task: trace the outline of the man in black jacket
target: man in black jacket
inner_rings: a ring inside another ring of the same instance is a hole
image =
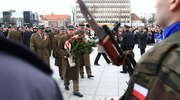
[[[148,30],[149,29],[145,28],[144,27],[143,32],[141,32],[137,33],[138,43],[138,48],[140,48],[140,52],[142,56],[145,52],[146,46],[148,42]]]
[[[122,38],[123,38],[121,43],[121,47],[124,52],[131,51],[133,54],[132,50],[134,49],[135,44],[134,37],[133,33],[129,31],[129,29],[130,27],[126,25],[124,27],[124,32],[122,34]],[[132,69],[131,67],[129,71],[127,64],[129,63],[125,61],[123,63],[123,71],[120,72],[122,73],[126,73],[131,70],[132,73]]]
[[[124,27],[124,32],[123,30],[122,36],[123,38],[121,43],[121,47],[123,50],[124,51],[129,50],[133,50],[134,48],[135,43],[134,38],[134,37],[133,33],[129,31],[129,29],[130,27],[126,25]]]
[[[33,33],[31,28],[27,27],[25,31],[23,33],[22,31],[22,36],[23,44],[29,48],[30,48],[30,39]]]

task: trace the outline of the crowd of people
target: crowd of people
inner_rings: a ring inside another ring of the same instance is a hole
[[[5,27],[1,32],[3,37],[8,39],[9,40],[17,43],[22,45],[31,50],[39,56],[46,64],[50,64],[50,59],[51,53],[54,58],[55,58],[55,65],[58,66],[59,70],[59,75],[64,82],[65,90],[69,90],[70,79],[71,80],[73,80],[73,94],[80,97],[84,97],[83,96],[79,91],[79,75],[80,73],[81,78],[84,78],[84,66],[86,69],[88,79],[89,78],[94,77],[91,71],[90,60],[89,56],[92,51],[90,50],[78,56],[76,60],[76,64],[72,69],[70,65],[69,65],[67,57],[68,57],[67,52],[64,47],[65,42],[70,38],[75,35],[80,35],[82,36],[90,34],[89,32],[90,28],[83,26],[85,25],[79,25],[81,26],[77,27],[76,32],[74,26],[68,26],[68,28],[61,27],[60,29],[53,29],[41,27],[37,28],[25,27],[27,28],[16,28],[12,27],[7,29]]]
[[[48,27],[46,28],[42,27],[42,26],[37,28],[27,27],[18,28],[14,27],[5,28],[1,28],[0,32],[0,36],[1,38],[5,38],[9,40],[17,43],[20,44],[36,53],[43,61],[50,65],[50,56],[52,55],[55,59],[55,65],[58,66],[59,70],[59,75],[62,80],[64,80],[64,85],[66,90],[70,90],[69,89],[70,80],[73,80],[73,94],[80,97],[84,97],[83,96],[79,91],[79,73],[82,79],[83,77],[84,79],[84,67],[85,67],[87,75],[88,78],[95,77],[92,74],[90,62],[90,54],[92,51],[92,49],[76,57],[76,63],[75,67],[71,67],[68,62],[67,55],[67,50],[65,50],[64,46],[65,42],[73,36],[76,35],[80,35],[84,37],[85,37],[85,34],[90,39],[96,40],[97,39],[96,34],[89,26],[89,25],[80,24],[80,25],[76,27],[72,25],[70,25],[66,27],[63,26],[59,28],[52,28]],[[150,43],[154,43],[154,33],[158,33],[159,35],[160,31],[161,31],[159,27],[153,28],[140,27],[138,28],[132,28],[126,25],[124,26],[120,26],[115,30],[114,28],[114,35],[113,33],[114,38],[119,44],[124,52],[125,51],[133,50],[136,43],[137,43],[140,50],[141,54],[145,53],[145,49],[147,44]],[[100,66],[98,65],[101,65],[97,62],[102,54],[108,64],[112,62],[111,61],[102,46],[97,43],[98,51],[97,57],[95,58],[94,65]],[[123,65],[123,71],[120,72],[122,73],[126,73],[128,72],[127,65],[125,62]],[[132,75],[132,71],[131,69],[131,73]]]
[[[1,59],[0,76],[0,97],[4,100],[12,100],[10,99],[19,100],[63,100],[62,96],[55,82],[51,77],[52,71],[48,65],[50,61],[49,57],[52,55],[55,59],[55,65],[59,67],[59,75],[64,82],[64,86],[67,91],[69,90],[69,81],[73,79],[73,94],[79,97],[83,97],[79,90],[79,73],[82,79],[84,76],[83,67],[85,66],[87,73],[87,77],[90,78],[95,77],[92,75],[89,56],[93,49],[90,49],[80,55],[76,55],[75,64],[71,65],[69,58],[71,56],[65,48],[65,45],[68,40],[77,35],[86,40],[86,37],[93,36],[90,38],[96,39],[96,36],[91,33],[92,31],[90,27],[86,27],[83,25],[79,25],[78,27],[70,26],[66,29],[65,28],[57,29],[39,27],[37,28],[26,27],[22,28],[11,27],[7,28],[0,28],[0,61]],[[156,5],[156,11],[157,23],[162,26],[163,30],[159,27],[151,28],[144,27],[132,28],[126,25],[125,26],[116,28],[113,33],[113,39],[118,42],[121,48],[124,52],[133,50],[135,43],[138,43],[138,47],[140,48],[140,52],[143,56],[136,65],[136,69],[130,73],[131,75],[127,90],[120,100],[180,100],[179,90],[180,92],[180,69],[179,71],[180,64],[179,62],[180,58],[180,39],[180,0],[157,0]],[[101,53],[109,64],[111,62],[103,50],[99,45],[98,47],[100,49],[94,64],[99,66],[98,61]],[[161,41],[161,39],[165,39],[163,41],[155,45],[149,52],[145,53],[145,50],[147,43],[152,43]],[[127,69],[127,65],[124,61],[122,73],[126,73],[133,69]],[[157,40],[153,38],[157,36]],[[34,55],[35,52],[38,55]]]

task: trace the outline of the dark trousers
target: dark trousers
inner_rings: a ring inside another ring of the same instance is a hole
[[[78,92],[79,90],[79,79],[77,80],[72,80],[73,82],[73,92]],[[64,79],[64,85],[69,87],[70,83],[70,80],[65,78]]]
[[[128,54],[123,63],[123,72],[127,73],[127,71],[130,75],[130,77],[133,73],[133,70],[136,68],[134,68],[136,64],[136,61],[134,59],[134,54],[132,50],[131,54]]]
[[[86,71],[87,75],[91,75],[92,71],[91,73],[91,67],[89,66],[85,66]],[[80,75],[83,76],[84,74],[84,66],[80,66]]]
[[[145,48],[140,48],[140,52],[142,56],[145,52]]]
[[[98,64],[99,58],[100,60],[100,58],[102,54],[107,63],[110,63],[110,61],[106,54],[104,53],[98,53],[95,59],[95,60],[94,64]]]

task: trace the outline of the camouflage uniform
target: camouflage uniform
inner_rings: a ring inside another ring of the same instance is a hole
[[[140,61],[137,65],[136,69],[130,81],[128,89],[125,94],[121,99],[122,100],[180,100],[180,39],[180,32],[177,32],[165,40],[158,44],[144,55],[142,57]]]

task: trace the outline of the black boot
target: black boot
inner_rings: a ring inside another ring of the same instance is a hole
[[[67,90],[69,90],[69,86],[65,86],[65,90],[69,91]]]
[[[92,75],[88,75],[88,78],[95,77]]]
[[[81,75],[81,78],[84,79],[84,75]]]
[[[73,92],[73,95],[80,97],[84,97],[83,96],[80,92]]]
[[[93,63],[95,64],[94,65],[99,66],[101,65],[97,63]]]
[[[120,73],[127,73],[127,71],[120,71]]]
[[[63,77],[61,75],[61,80],[63,80]]]

